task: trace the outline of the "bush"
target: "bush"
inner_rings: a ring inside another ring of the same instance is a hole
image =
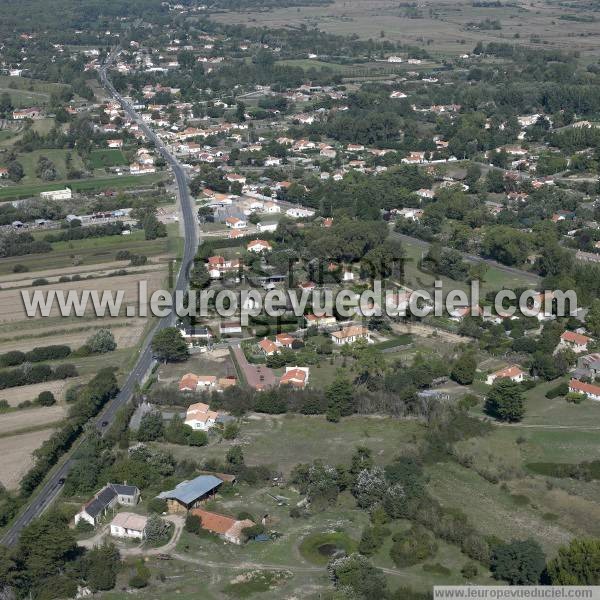
[[[49,281],[47,279],[43,278],[37,278],[33,280],[31,285],[34,286],[41,286],[48,285],[49,283]]]
[[[52,392],[48,391],[43,391],[37,396],[36,403],[42,406],[51,406],[55,404],[56,400]]]
[[[546,392],[545,397],[549,399],[553,399],[559,396],[566,396],[569,392],[569,388],[568,383],[563,382],[553,387]]]
[[[477,564],[473,563],[467,563],[461,568],[461,573],[465,579],[471,579],[477,576],[478,572]]]
[[[161,514],[167,512],[167,504],[166,500],[156,497],[149,500],[148,505],[148,510],[153,513]]]
[[[112,332],[108,329],[100,329],[87,339],[85,346],[91,354],[100,354],[110,352],[115,350],[117,346]]]
[[[410,566],[433,557],[437,551],[437,544],[431,534],[421,526],[415,525],[408,531],[394,534],[390,555],[396,566],[401,567]]]
[[[189,533],[198,535],[202,530],[202,524],[201,517],[192,513],[188,513],[186,517],[185,524],[185,530]]]
[[[12,269],[13,273],[24,273],[29,271],[29,269],[26,265],[20,264],[15,264]]]

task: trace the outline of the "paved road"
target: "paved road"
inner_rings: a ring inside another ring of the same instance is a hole
[[[148,127],[134,110],[129,102],[116,91],[107,76],[106,70],[113,62],[117,54],[114,50],[100,72],[100,78],[104,87],[112,97],[119,101],[130,118],[136,121],[149,140],[154,142],[156,149],[163,157],[172,170],[176,180],[179,204],[183,220],[185,237],[182,261],[175,285],[175,290],[186,290],[190,267],[196,253],[199,241],[196,216],[193,203],[189,191],[186,176],[182,167],[175,157],[171,155],[155,132]],[[141,383],[154,364],[154,360],[150,346],[153,335],[160,329],[174,325],[176,316],[173,314],[161,319],[150,332],[139,350],[139,356],[134,367],[123,384],[118,395],[106,406],[104,410],[95,420],[95,426],[102,433],[108,430],[113,422],[117,411],[130,400],[137,384]],[[10,546],[16,543],[22,529],[39,516],[48,508],[60,493],[62,486],[61,482],[68,474],[74,463],[73,458],[68,458],[50,477],[24,510],[20,513],[2,539],[3,544]]]
[[[528,278],[535,282],[540,282],[542,278],[538,275],[534,273],[526,271],[513,267],[508,266],[491,259],[485,259],[480,256],[463,252],[460,252],[466,260],[478,263],[483,263],[489,266],[510,274],[523,277]],[[431,244],[430,242],[394,231],[392,231],[389,236],[421,247],[425,250],[427,250]]]

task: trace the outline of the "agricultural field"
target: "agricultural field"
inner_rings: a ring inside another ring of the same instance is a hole
[[[318,28],[329,33],[341,35],[355,34],[364,39],[384,39],[422,47],[435,57],[457,56],[471,52],[477,42],[512,42],[537,47],[580,52],[584,60],[597,59],[599,55],[597,13],[583,8],[563,8],[559,4],[547,1],[534,3],[527,2],[503,3],[501,7],[477,7],[467,0],[445,0],[418,6],[396,3],[389,0],[335,0],[331,5],[297,8],[287,7],[258,12],[226,12],[215,14],[212,18],[227,23],[259,25],[266,27],[304,26]],[[500,22],[500,29],[486,29],[471,25],[487,20]]]
[[[24,176],[18,187],[36,184],[44,184],[44,181],[38,177],[36,170],[39,158],[44,157],[50,160],[56,167],[58,181],[67,179],[67,167],[65,163],[68,154],[71,158],[72,168],[76,170],[84,170],[83,162],[76,151],[72,151],[61,149],[43,149],[17,155],[17,160],[22,164],[24,171]]]
[[[68,409],[64,393],[71,386],[88,382],[103,367],[114,367],[119,378],[127,374],[137,354],[137,347],[152,322],[149,318],[125,318],[124,309],[115,318],[95,316],[90,308],[83,316],[60,317],[56,308],[48,318],[28,318],[25,314],[20,292],[51,289],[80,292],[84,290],[124,290],[124,302],[137,306],[138,284],[141,279],[147,280],[149,293],[156,289],[163,289],[168,282],[168,265],[177,244],[167,238],[146,241],[142,230],[128,236],[110,236],[54,243],[52,251],[41,256],[29,255],[0,260],[0,354],[15,350],[26,352],[36,347],[54,345],[67,345],[74,351],[83,346],[92,335],[101,329],[111,329],[118,349],[104,354],[68,357],[64,359],[47,361],[52,367],[67,363],[75,365],[79,376],[64,380],[21,386],[0,391],[0,399],[6,400],[10,408],[0,418],[0,450],[6,449],[0,462],[0,482],[9,489],[16,488],[21,477],[32,465],[31,453],[52,433],[52,428],[65,418]],[[128,261],[114,261],[119,249],[148,256],[148,263],[140,267],[130,267]],[[51,391],[58,402],[52,407],[18,407],[23,403],[32,403],[42,391]],[[31,269],[23,273],[13,273],[16,263]],[[32,286],[33,281],[48,281],[46,286]],[[177,228],[169,228],[171,235],[176,236]],[[76,275],[75,281],[64,281]],[[125,273],[113,277],[114,272]],[[19,450],[8,454],[14,447]],[[44,232],[35,236],[43,238]]]
[[[54,433],[52,428],[46,429],[32,431],[15,436],[0,438],[0,481],[4,487],[9,490],[13,490],[17,488],[23,475],[30,469],[33,464],[32,453],[45,441]]]

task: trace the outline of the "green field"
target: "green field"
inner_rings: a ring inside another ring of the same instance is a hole
[[[94,169],[101,169],[106,167],[119,166],[128,164],[123,152],[119,149],[112,148],[114,149],[107,149],[93,150],[90,154],[90,160],[91,164]]]
[[[36,170],[40,157],[44,157],[48,159],[55,165],[58,175],[57,179],[62,180],[66,179],[67,170],[66,163],[67,154],[70,154],[73,168],[77,170],[84,170],[84,165],[79,155],[76,151],[61,149],[45,149],[24,153],[18,155],[17,160],[22,164],[24,171],[24,177],[19,184],[25,186],[32,184],[44,184],[44,181],[37,177]],[[49,184],[54,182],[45,182]],[[0,190],[1,195],[3,190]]]
[[[21,77],[0,76],[0,93],[7,93],[10,95],[12,104],[17,108],[21,108],[33,106],[43,106],[49,103],[52,92],[58,92],[69,87],[62,84],[52,83]]]
[[[114,190],[118,189],[142,187],[151,185],[166,178],[164,172],[144,175],[129,175],[97,178],[78,180],[64,180],[51,183],[23,185],[10,185],[0,189],[0,200],[10,200],[35,196],[41,192],[61,189],[67,186],[78,192],[87,192],[100,191],[109,189]]]

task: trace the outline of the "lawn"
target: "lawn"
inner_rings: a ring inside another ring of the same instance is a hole
[[[90,154],[90,160],[91,164],[94,169],[102,169],[108,167],[126,165],[127,161],[123,153],[120,149],[113,148],[111,149],[105,149],[93,150]]]

